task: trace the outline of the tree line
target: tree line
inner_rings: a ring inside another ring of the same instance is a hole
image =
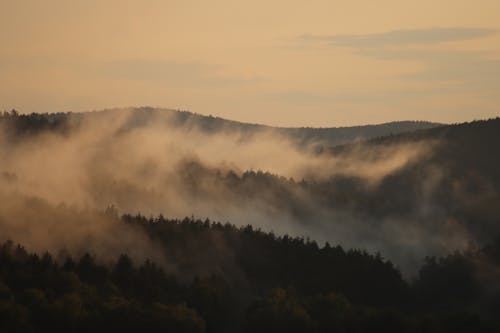
[[[442,258],[427,258],[416,278],[411,281],[404,280],[397,268],[379,254],[370,254],[360,250],[344,250],[341,246],[319,245],[313,241],[297,237],[279,236],[246,226],[242,227],[191,218],[180,220],[152,217],[124,215],[121,222],[145,229],[153,241],[158,241],[175,269],[168,269],[149,260],[134,263],[126,253],[111,262],[105,262],[89,253],[74,257],[66,253],[32,253],[11,241],[4,242],[0,247],[0,331],[5,332],[81,332],[98,331],[121,332],[351,332],[494,332],[500,330],[500,322],[497,317],[500,301],[498,272],[500,267],[500,241],[486,247],[453,254]]]

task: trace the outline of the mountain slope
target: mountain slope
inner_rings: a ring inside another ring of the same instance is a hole
[[[370,125],[346,127],[327,127],[323,128],[303,127],[274,127],[265,125],[245,123],[212,116],[206,116],[186,111],[177,111],[165,109],[139,108],[134,110],[141,118],[150,114],[167,114],[174,126],[189,129],[197,129],[209,133],[219,133],[223,131],[238,132],[249,134],[270,131],[285,136],[302,145],[306,144],[315,143],[330,145],[334,145],[341,144],[353,141],[378,137],[394,134],[439,126],[440,124],[422,121],[406,121],[392,122],[375,125]]]
[[[54,204],[64,203],[101,209],[113,204],[122,213],[165,214],[175,217],[192,215],[243,225],[251,224],[276,233],[310,237],[318,241],[381,252],[401,267],[406,274],[413,274],[423,257],[467,248],[471,244],[484,244],[500,233],[499,178],[500,163],[495,144],[500,141],[500,119],[429,128],[335,146],[336,138],[319,144],[321,129],[310,129],[312,140],[298,134],[290,140],[275,132],[289,130],[242,124],[184,113],[151,109],[137,109],[121,112],[114,110],[84,114],[32,115],[27,116],[3,115],[2,120],[0,198],[8,203],[13,194],[43,198]],[[55,228],[49,236],[56,243],[67,236],[68,230]],[[10,205],[3,205],[1,213],[22,215]],[[17,233],[16,225],[1,225],[5,234]],[[35,231],[46,232],[43,223],[30,226]],[[28,235],[16,241],[31,243]],[[364,132],[356,129],[348,135],[360,135]]]
[[[43,121],[48,122],[41,128],[54,129],[62,123],[70,121],[74,124],[86,118],[97,118],[114,114],[129,113],[128,127],[142,127],[158,121],[167,123],[172,127],[188,131],[200,131],[207,134],[224,133],[236,133],[248,136],[257,135],[263,133],[270,133],[288,138],[300,146],[306,146],[310,144],[318,144],[329,146],[405,132],[436,127],[441,124],[422,121],[402,121],[371,125],[344,127],[315,128],[309,127],[288,128],[246,123],[210,116],[206,116],[190,112],[167,109],[160,109],[147,107],[128,109],[112,109],[101,111],[79,113],[32,114],[16,120],[19,131],[29,131],[34,120],[37,124],[38,129]],[[10,114],[6,113],[1,121],[6,122]]]

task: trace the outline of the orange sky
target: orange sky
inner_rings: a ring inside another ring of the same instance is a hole
[[[445,122],[455,122],[500,116],[500,0],[489,0],[351,1],[253,1],[215,0],[211,1],[125,0],[0,0],[0,110],[15,108],[22,112],[84,111],[110,107],[147,105],[182,109],[243,121],[285,126],[335,126],[383,122],[394,120],[415,119]]]

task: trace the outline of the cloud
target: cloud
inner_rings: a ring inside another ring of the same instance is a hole
[[[500,61],[493,58],[486,52],[447,50],[432,50],[428,49],[418,50],[414,50],[405,48],[397,49],[366,49],[357,50],[355,54],[381,60],[414,62],[423,64],[424,68],[414,73],[408,73],[400,75],[401,79],[407,81],[419,81],[431,83],[443,83],[447,84],[447,91],[474,94],[480,94],[498,91],[500,87]],[[444,87],[440,86],[436,91],[442,92]]]
[[[400,30],[389,31],[384,33],[357,35],[301,35],[302,44],[325,43],[330,47],[341,47],[350,48],[355,55],[386,61],[409,62],[416,64],[421,64],[423,68],[413,73],[400,74],[399,78],[407,82],[414,81],[419,81],[436,84],[447,84],[447,92],[464,93],[475,95],[492,93],[500,88],[500,62],[494,51],[486,51],[463,49],[435,48],[434,45],[457,41],[466,41],[496,35],[499,31],[494,29],[478,28],[432,28],[428,29]],[[443,92],[443,85],[435,86],[435,91]]]
[[[317,154],[316,142],[302,148],[280,132],[264,129],[251,133],[224,127],[216,132],[202,130],[209,120],[187,119],[180,126],[179,115],[148,109],[119,109],[81,115],[81,124],[69,126],[65,136],[54,133],[45,133],[11,142],[4,127],[0,127],[0,240],[7,238],[32,246],[35,250],[57,252],[61,247],[72,253],[90,247],[95,254],[113,257],[133,247],[135,258],[155,257],[155,244],[149,244],[143,233],[134,238],[134,229],[120,230],[114,220],[93,212],[113,205],[119,212],[167,215],[180,218],[191,215],[243,225],[251,224],[276,233],[309,236],[320,242],[328,241],[350,247],[366,247],[371,250],[384,250],[385,242],[393,244],[392,240],[381,239],[377,228],[349,208],[333,208],[310,190],[290,181],[290,177],[320,182],[339,177],[356,179],[359,185],[370,189],[378,185],[384,178],[401,170],[408,164],[430,153],[433,148],[431,143],[410,143],[385,147],[356,146],[341,155]],[[279,180],[263,173],[245,174],[245,170],[261,170],[285,177]],[[82,219],[70,218],[74,210],[86,212]],[[54,206],[71,207],[61,213]],[[110,234],[116,235],[112,240],[106,241]]]
[[[370,34],[363,34],[313,35],[308,34],[301,36],[302,40],[308,42],[326,42],[333,46],[360,48],[402,45],[412,45],[416,44],[420,45],[469,40],[490,36],[499,32],[495,29],[473,28],[430,28],[428,29],[419,29],[395,30],[382,33]]]

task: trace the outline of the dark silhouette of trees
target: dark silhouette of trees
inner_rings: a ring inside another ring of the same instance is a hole
[[[311,241],[287,236],[279,237],[248,226],[239,228],[231,225],[190,218],[175,220],[125,215],[122,221],[145,229],[153,241],[160,243],[166,253],[178,253],[179,257],[169,257],[180,271],[168,272],[151,261],[134,262],[125,253],[112,262],[104,262],[88,253],[76,259],[67,254],[56,261],[50,253],[34,254],[10,241],[0,244],[0,330],[7,332],[82,332],[95,331],[128,332],[144,331],[151,332],[372,332],[496,332],[500,326],[497,316],[500,300],[498,272],[500,268],[500,241],[486,247],[439,258],[427,258],[417,278],[411,283],[403,280],[395,267],[380,256],[357,250],[347,250],[328,244],[321,246]]]

